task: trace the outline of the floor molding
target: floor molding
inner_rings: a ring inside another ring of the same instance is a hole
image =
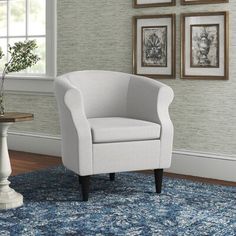
[[[221,153],[220,155],[207,153],[201,153],[186,151],[173,151],[172,162],[171,168],[167,169],[166,172],[178,174],[189,175],[207,178],[218,179],[220,180],[236,182],[236,157],[223,155]]]
[[[167,169],[166,172],[187,175],[216,179],[236,182],[236,156],[232,156],[220,154],[206,153],[198,152],[194,152],[186,150],[175,150],[173,153],[172,163],[171,168]],[[60,136],[53,136],[41,134],[33,133],[9,132],[8,135],[8,143],[9,149],[19,151],[29,152],[48,155],[57,156],[61,156],[61,145],[60,147],[61,140]]]
[[[60,136],[52,136],[40,134],[33,133],[29,133],[13,132],[9,131],[8,134],[8,148],[11,150],[21,151],[47,155],[56,156],[61,156],[61,140]]]

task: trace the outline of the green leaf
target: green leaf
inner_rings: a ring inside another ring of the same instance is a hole
[[[37,63],[40,59],[36,53],[35,55],[35,50],[37,47],[36,41],[34,40],[26,40],[28,41],[21,42],[17,42],[12,46],[8,45],[8,51],[11,56],[11,58],[7,64],[5,66],[5,73],[16,72],[27,69],[29,67],[31,67]]]

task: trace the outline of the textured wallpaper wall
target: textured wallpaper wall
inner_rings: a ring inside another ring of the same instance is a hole
[[[236,1],[230,0],[230,4],[217,4],[184,6],[180,6],[179,0],[176,7],[132,9],[132,0],[58,0],[58,74],[76,70],[93,69],[100,69],[121,71],[131,73],[132,69],[132,16],[136,15],[151,14],[159,14],[176,13],[177,17],[177,80],[162,80],[175,90],[175,100],[171,107],[171,114],[175,127],[175,138],[174,145],[175,149],[180,149],[216,153],[236,156]],[[179,79],[180,57],[180,20],[179,16],[181,12],[221,11],[224,10],[230,10],[230,77],[229,81],[191,81]],[[54,98],[52,96],[28,95],[16,95],[12,94],[8,96],[7,102],[10,108],[19,109],[27,104],[28,110],[36,114],[35,122],[16,125],[13,129],[19,131],[41,132],[47,134],[59,134],[58,120]]]

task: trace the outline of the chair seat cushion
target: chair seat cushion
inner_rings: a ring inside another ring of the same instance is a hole
[[[146,121],[134,119],[118,117],[107,117],[105,118],[94,118],[88,119],[90,124],[92,134],[93,142],[94,143],[120,142],[129,141],[147,140],[160,139],[160,125],[158,124]]]

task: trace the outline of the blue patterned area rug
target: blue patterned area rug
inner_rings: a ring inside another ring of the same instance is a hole
[[[227,187],[210,185],[184,180],[168,178],[164,178],[163,194],[159,195],[155,194],[154,189],[154,180],[153,176],[139,173],[125,173],[117,174],[115,182],[110,182],[108,175],[100,175],[92,177],[90,198],[88,202],[81,202],[79,188],[78,179],[76,175],[60,166],[55,168],[39,171],[17,176],[11,178],[13,188],[24,195],[24,206],[17,209],[5,211],[0,211],[0,236],[11,235],[56,235],[123,235],[153,235],[162,236],[176,235],[180,236],[185,235],[193,236],[197,235],[236,236],[236,187]]]

